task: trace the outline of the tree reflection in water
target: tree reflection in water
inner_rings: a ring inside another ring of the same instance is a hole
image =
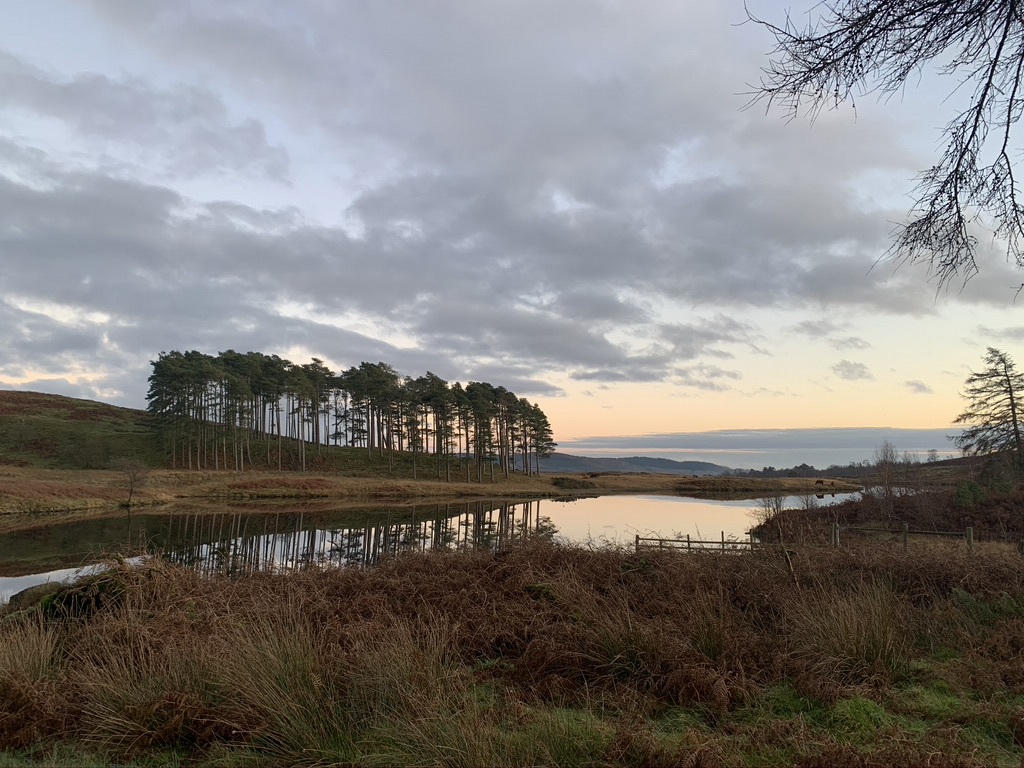
[[[256,572],[276,572],[312,566],[366,567],[383,559],[413,552],[481,548],[494,551],[530,538],[550,539],[558,532],[549,518],[540,514],[540,501],[513,502],[478,502],[470,504],[451,504],[392,509],[384,513],[375,511],[362,526],[337,527],[324,520],[324,514],[235,511],[220,513],[179,511],[168,515],[166,532],[150,541],[149,550],[160,553],[166,560],[211,573],[242,574]]]

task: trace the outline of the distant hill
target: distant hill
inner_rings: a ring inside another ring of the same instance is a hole
[[[546,473],[592,473],[599,472],[675,474],[688,476],[723,475],[732,471],[729,467],[701,461],[677,461],[668,459],[649,457],[594,458],[556,452],[541,461],[541,472]]]

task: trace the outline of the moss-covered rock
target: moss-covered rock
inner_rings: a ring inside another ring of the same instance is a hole
[[[125,593],[125,583],[118,568],[83,577],[71,584],[62,585],[59,589],[47,595],[40,600],[39,607],[45,619],[49,620],[86,618],[93,615],[106,606],[120,603]]]
[[[66,585],[56,580],[32,586],[14,594],[9,598],[8,605],[8,612],[14,612],[36,606],[46,597],[56,592]]]

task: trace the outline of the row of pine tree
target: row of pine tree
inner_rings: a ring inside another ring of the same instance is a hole
[[[438,472],[451,481],[453,464],[471,481],[494,476],[495,467],[507,477],[511,471],[539,472],[540,459],[555,450],[551,425],[540,407],[502,387],[483,382],[449,383],[430,372],[417,378],[403,376],[387,363],[364,363],[335,374],[319,359],[299,365],[275,355],[229,350],[214,356],[195,351],[162,352],[152,366],[147,399],[175,468],[242,470],[258,466],[306,470],[308,452],[318,456],[334,447],[363,448],[369,457],[386,458],[392,467],[396,451],[412,453],[413,475],[417,473],[417,457],[431,455]]]

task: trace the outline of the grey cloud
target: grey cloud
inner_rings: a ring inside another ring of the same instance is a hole
[[[760,228],[757,219],[747,221],[741,208],[726,200],[703,211],[713,184],[694,185],[690,197],[668,205],[662,197],[649,199],[655,206],[645,207],[646,198],[627,201],[641,212],[625,218],[615,209],[595,207],[572,217],[534,209],[510,190],[499,194],[479,180],[417,177],[410,185],[393,196],[378,190],[360,198],[351,210],[367,226],[366,246],[386,249],[394,255],[431,253],[433,262],[462,262],[462,274],[475,277],[481,266],[499,259],[510,266],[505,269],[489,269],[479,278],[495,292],[528,291],[530,284],[592,292],[610,283],[635,295],[669,296],[702,306],[732,303],[772,306],[784,305],[862,304],[904,313],[934,312],[932,295],[906,270],[895,275],[871,270],[869,259],[816,253],[795,262],[789,234],[782,241]],[[783,230],[798,233],[807,230],[801,217],[808,214],[797,206]],[[619,316],[628,317],[644,310],[627,306],[619,295],[613,308]],[[871,250],[877,252],[883,237],[881,229],[871,241]],[[775,231],[777,225],[764,218],[764,226]],[[395,236],[396,224],[404,234]]]
[[[904,386],[911,390],[914,394],[934,394],[934,390],[927,384],[919,380],[908,380],[904,382]]]
[[[679,367],[655,358],[638,357],[625,361],[620,367],[576,371],[571,375],[572,379],[580,381],[595,381],[607,383],[646,382],[668,380],[678,385],[710,391],[723,391],[731,388],[722,380],[735,380],[741,378],[739,373],[710,365],[698,365],[687,367]]]
[[[589,321],[603,323],[630,324],[644,323],[650,319],[650,314],[643,308],[615,295],[614,291],[601,289],[596,286],[585,289],[570,289],[559,293],[556,297],[544,302],[542,306],[555,310],[564,316],[574,318],[580,321]]]
[[[718,430],[703,432],[658,433],[643,435],[615,436],[595,436],[572,441],[576,446],[590,450],[634,450],[633,446],[641,442],[656,448],[747,448],[752,450],[778,447],[815,449],[829,447],[866,450],[869,455],[883,440],[889,440],[901,451],[920,450],[922,445],[945,444],[949,429],[910,429],[883,427],[860,428]]]
[[[743,377],[736,371],[732,371],[709,365],[700,365],[678,371],[676,375],[676,381],[681,384],[709,391],[726,391],[732,388],[724,380],[738,380]]]
[[[386,324],[418,341],[416,346],[455,363],[438,375],[457,378],[482,360],[568,373],[573,379],[611,382],[675,380],[687,386],[722,389],[724,377],[707,374],[712,369],[679,369],[682,362],[729,355],[727,344],[753,345],[752,328],[723,314],[690,323],[654,324],[641,296],[664,295],[664,286],[655,291],[637,267],[644,251],[625,265],[615,255],[622,252],[621,233],[595,226],[584,232],[556,218],[534,233],[519,227],[510,203],[475,197],[473,185],[449,201],[463,201],[424,217],[411,238],[390,232],[393,212],[374,222],[364,237],[354,239],[337,229],[308,224],[297,211],[263,211],[232,202],[193,203],[166,188],[95,174],[49,170],[46,187],[34,188],[0,176],[0,223],[20,233],[7,252],[17,268],[3,278],[5,290],[111,313],[118,325],[109,332],[112,342],[129,351],[187,347],[276,349],[298,343],[331,360],[340,359],[345,348],[357,349],[367,359],[398,361],[411,353],[328,325],[278,316],[271,308],[281,301],[299,302],[318,315],[356,310],[386,320]],[[484,211],[493,218],[479,242],[457,247],[464,232],[450,222]],[[614,325],[652,342],[639,353],[609,341],[604,334]],[[560,261],[545,258],[551,253],[579,255],[578,271]],[[537,281],[548,287],[537,296]]]
[[[891,223],[906,212],[881,209],[851,192],[851,185],[871,172],[904,176],[921,166],[919,154],[893,139],[891,126],[875,119],[819,121],[813,130],[738,110],[737,89],[757,67],[761,50],[740,48],[727,59],[716,55],[732,43],[732,12],[712,4],[662,3],[641,12],[624,5],[522,3],[479,11],[470,4],[394,9],[386,4],[353,6],[303,2],[289,4],[289,12],[258,0],[241,9],[216,9],[199,1],[175,4],[92,0],[90,7],[123,35],[180,67],[210,68],[229,88],[280,106],[284,118],[319,137],[344,164],[370,178],[349,212],[367,230],[363,250],[433,263],[507,260],[513,266],[502,273],[522,295],[539,284],[573,302],[571,281],[581,280],[580,319],[618,318],[641,323],[642,307],[619,297],[600,306],[593,301],[597,283],[667,296],[704,308],[725,304],[771,306],[860,305],[898,314],[933,313],[934,297],[915,270],[870,269],[889,242]],[[556,192],[580,202],[577,210],[556,212],[550,203]],[[669,30],[696,26],[703,32],[683,47]],[[994,301],[982,291],[958,297],[957,301]],[[486,271],[469,267],[464,283]]]
[[[533,368],[621,364],[628,371],[639,365],[645,378],[652,364],[664,376],[665,359],[640,359],[606,340],[599,329],[588,329],[574,317],[519,305],[520,294],[497,291],[488,303],[449,299],[445,293],[465,287],[467,297],[481,293],[458,259],[437,265],[434,281],[421,279],[415,266],[395,267],[413,255],[398,247],[389,259],[371,258],[364,243],[351,241],[342,233],[308,225],[286,212],[266,213],[235,205],[185,206],[180,196],[162,188],[80,173],[52,176],[60,184],[37,190],[0,176],[0,219],[20,233],[7,252],[16,268],[0,279],[6,291],[58,301],[84,311],[106,311],[115,319],[108,331],[112,344],[153,357],[158,349],[197,348],[210,352],[230,347],[271,351],[299,343],[330,359],[387,359],[402,369],[404,359],[414,358],[435,369],[438,355],[461,362],[440,374],[458,378],[475,359],[527,360]],[[339,312],[355,307],[384,316],[420,339],[431,354],[404,350],[326,324],[279,316],[270,308],[280,300],[301,301],[317,312]],[[554,393],[551,385],[527,376],[532,391]],[[76,336],[78,344],[97,344],[98,330]],[[570,300],[564,308],[556,301],[550,306],[576,314],[577,304]],[[29,215],[36,208],[47,211],[45,218]],[[422,298],[430,290],[438,292],[428,301]]]
[[[1024,326],[1016,326],[999,329],[995,329],[984,326],[977,326],[975,332],[979,335],[987,338],[1002,339],[1017,342],[1024,340]]]
[[[899,214],[884,211],[866,212],[840,190],[809,181],[807,187],[779,190],[749,179],[737,183],[708,180],[677,185],[661,193],[651,216],[658,224],[657,239],[644,241],[640,253],[650,252],[651,265],[641,272],[649,278],[648,288],[671,292],[698,305],[729,303],[768,306],[834,307],[845,305],[869,306],[901,314],[927,314],[935,311],[932,294],[911,268],[892,273],[870,267],[888,241],[888,221]]]
[[[269,145],[262,123],[251,118],[232,122],[224,102],[212,92],[193,86],[181,86],[161,90],[139,78],[124,76],[116,79],[100,74],[83,74],[67,79],[42,71],[0,50],[0,93],[5,97],[7,109],[19,107],[66,123],[79,138],[109,140],[138,147],[150,167],[159,166],[167,176],[195,176],[228,171],[261,175],[279,181],[287,181],[289,161],[287,153],[282,147]]]
[[[839,324],[827,319],[812,320],[802,321],[792,326],[792,330],[797,333],[813,338],[825,338],[846,328],[848,324]]]
[[[661,338],[671,345],[671,352],[674,359],[690,360],[704,354],[708,354],[719,357],[732,357],[730,353],[719,349],[714,345],[733,343],[749,342],[753,334],[753,327],[723,315],[718,315],[711,319],[705,319],[698,323],[690,323],[662,324],[659,328]]]
[[[15,359],[26,360],[35,357],[46,359],[56,355],[94,352],[98,344],[100,334],[96,328],[90,329],[62,323],[41,313],[22,310],[0,301],[0,319],[6,330],[5,338],[0,340],[0,347],[7,347],[8,354]]]
[[[20,380],[16,388],[41,391],[137,406],[141,405],[146,376],[144,350],[122,350],[111,340],[110,327],[97,322],[63,322],[38,312],[22,310],[5,302],[0,302],[0,380],[0,386],[14,388],[13,380]],[[60,374],[68,370],[84,370],[90,373],[89,379],[73,383]],[[128,382],[132,397],[124,398],[122,384]]]
[[[526,367],[510,365],[482,365],[469,368],[464,372],[464,381],[485,381],[505,387],[521,397],[562,397],[566,394],[563,389],[548,382],[531,375],[533,371]]]
[[[759,468],[768,465],[787,467],[806,462],[818,468],[870,459],[878,445],[889,439],[900,451],[923,454],[930,448],[942,448],[950,445],[947,435],[957,434],[958,430],[880,428],[834,428],[787,430],[726,430],[697,433],[669,433],[608,437],[599,436],[561,442],[559,450],[572,454],[593,455],[646,455],[683,460],[688,459],[709,461],[727,466]]]
[[[554,365],[590,364],[623,357],[624,353],[597,331],[550,312],[505,306],[501,312],[495,312],[495,305],[482,303],[478,300],[455,303],[435,301],[425,302],[413,313],[415,329],[432,343],[444,349],[460,350],[478,357],[490,357],[502,354],[514,357],[527,357]]]
[[[897,169],[910,174],[918,172],[922,154],[903,133],[894,133],[892,124],[882,117],[863,115],[854,121],[851,113],[824,115],[813,126],[772,115],[767,119],[750,112],[752,118],[734,124],[736,133],[735,147],[740,161],[755,167],[757,172],[781,180],[780,186],[803,185],[827,167],[830,175],[846,180],[857,179],[879,169]],[[764,144],[772,147],[771,155],[761,150]],[[779,168],[786,168],[786,175],[779,177]],[[717,133],[714,137],[719,142],[725,137]]]
[[[577,381],[592,381],[610,383],[641,382],[652,382],[662,380],[666,374],[665,368],[658,366],[652,368],[641,364],[631,363],[618,368],[606,368],[578,370],[572,373],[570,378]]]
[[[873,375],[864,363],[843,360],[838,363],[833,365],[831,369],[836,376],[845,380],[852,381],[872,379]]]
[[[800,396],[794,393],[765,387],[760,387],[755,390],[744,392],[744,396],[750,397],[764,395],[775,397],[796,397]]]
[[[690,107],[713,98],[733,100],[721,67],[708,67],[695,46],[681,46],[664,32],[671,24],[681,28],[711,15],[719,18],[722,30],[729,30],[726,14],[697,6],[664,4],[655,15],[608,7],[597,13],[590,4],[566,3],[556,6],[534,2],[488,8],[486,13],[464,2],[435,7],[350,6],[303,2],[290,5],[288,14],[269,2],[251,2],[244,10],[212,9],[204,3],[186,2],[174,5],[96,0],[91,7],[123,34],[181,66],[214,68],[242,92],[287,103],[296,121],[316,120],[325,129],[387,141],[390,150],[432,165],[476,164],[483,157],[550,170],[598,190],[609,165],[631,177],[645,170],[635,163],[638,150],[654,163],[680,127],[705,119]],[[710,48],[722,43],[709,33],[698,42]],[[700,77],[678,77],[686,69],[702,72]]]
[[[842,349],[863,350],[871,347],[870,343],[858,337],[849,336],[847,337],[830,339],[829,344],[836,349]]]

